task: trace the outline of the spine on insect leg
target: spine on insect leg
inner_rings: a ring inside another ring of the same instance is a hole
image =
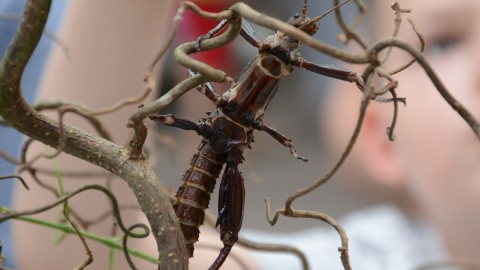
[[[186,242],[190,257],[192,257],[194,249],[193,244],[198,241],[199,235],[199,226],[203,224],[204,220],[204,212],[208,207],[210,199],[210,195],[214,189],[217,179],[225,161],[225,154],[215,152],[206,140],[202,140],[196,152],[193,156],[188,168],[182,180],[182,183],[177,192],[176,197],[177,199],[173,206],[182,228]]]

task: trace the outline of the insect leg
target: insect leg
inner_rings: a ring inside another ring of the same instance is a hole
[[[196,88],[196,89],[203,94],[209,99],[217,106],[222,108],[226,103],[227,99],[218,94],[215,89],[211,83],[208,82],[200,86],[199,84]],[[187,72],[188,76],[193,76],[197,74],[197,73],[189,69]]]
[[[291,61],[292,65],[300,67],[319,74],[333,78],[355,83],[359,89],[363,92],[365,88],[363,81],[357,76],[355,72],[339,67],[331,65],[319,65],[308,61],[300,57],[296,57]]]
[[[216,226],[220,225],[220,235],[224,245],[215,261],[209,269],[217,269],[222,265],[229,253],[232,247],[238,241],[238,233],[241,227],[243,219],[243,213],[245,197],[244,180],[238,169],[238,163],[228,163],[221,181],[219,193],[219,204],[218,202],[219,213]]]
[[[365,88],[363,81],[357,76],[355,72],[339,67],[331,65],[319,65],[308,61],[300,57],[296,57],[292,60],[291,64],[325,76],[346,81],[350,82],[355,83],[358,88],[363,92]],[[391,102],[395,100],[391,98],[382,98],[375,96],[371,99],[381,102]],[[397,100],[405,104],[406,101],[405,98],[397,98]]]
[[[295,148],[292,141],[280,133],[275,129],[269,126],[264,124],[262,121],[258,120],[252,124],[252,127],[260,131],[264,131],[266,132],[275,139],[282,144],[290,149],[291,154],[296,158],[301,160],[305,162],[309,160],[301,156],[298,156]]]
[[[195,51],[199,52],[201,51],[200,46],[201,41],[208,39],[219,33],[225,26],[228,22],[228,20],[226,19],[224,19],[220,21],[221,22],[206,34],[199,37],[196,41],[196,43],[194,47]]]
[[[195,123],[185,119],[177,118],[171,115],[153,115],[148,117],[154,121],[162,122],[166,125],[175,127],[186,130],[192,130],[196,131],[199,135],[206,139],[210,138],[212,134],[212,128],[208,125],[204,123],[206,122]]]
[[[251,26],[246,20],[242,19],[242,28],[240,34],[243,38],[253,46],[258,48],[259,47],[261,42],[254,32],[252,27]]]
[[[240,34],[243,38],[253,46],[258,47],[259,47],[260,43],[261,43],[258,37],[257,37],[249,23],[246,20],[242,19],[242,28]],[[212,37],[217,34],[224,28],[228,21],[227,19],[223,19],[216,27],[211,30],[206,34],[199,37],[196,41],[195,47],[194,47],[197,52],[201,52],[200,45],[201,41],[208,39]]]

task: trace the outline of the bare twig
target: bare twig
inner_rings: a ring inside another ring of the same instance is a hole
[[[416,59],[416,60],[424,70],[434,85],[437,90],[447,102],[467,123],[471,128],[479,140],[480,138],[480,125],[473,115],[448,91],[421,52],[413,46],[407,42],[396,38],[380,41],[373,45],[367,52],[367,53],[375,55],[386,48],[392,46],[400,48],[407,52]]]
[[[20,161],[11,155],[6,152],[2,151],[0,151],[0,157],[13,164],[18,165],[20,164]]]
[[[21,216],[14,219],[37,225],[58,230],[66,234],[78,234],[70,225],[54,223],[47,221],[30,217],[25,216]],[[83,230],[79,230],[83,237],[90,240],[95,242],[104,244],[110,248],[117,250],[122,250],[123,246],[119,243],[117,237],[106,237],[102,236]],[[132,248],[128,248],[130,254],[134,256],[138,257],[150,262],[158,264],[158,259],[138,250]],[[0,214],[9,214],[13,212],[10,209],[0,206]]]
[[[392,39],[393,38],[397,37],[399,32],[402,21],[401,13],[409,13],[412,11],[409,9],[403,9],[401,8],[399,3],[398,2],[394,2],[391,6],[391,8],[395,11],[394,24],[394,30],[392,35]],[[386,52],[381,58],[380,62],[383,64],[389,57],[393,48],[394,47],[389,47]]]
[[[135,127],[141,121],[150,115],[154,114],[166,108],[170,105],[182,95],[189,90],[195,87],[208,81],[208,79],[199,74],[184,80],[178,84],[160,98],[151,103],[147,104],[141,108],[131,115],[129,121],[127,125],[129,127]]]
[[[172,20],[172,26],[169,31],[164,43],[159,50],[148,67],[147,70],[147,75],[145,79],[145,81],[149,82],[153,82],[153,71],[155,67],[168,49],[170,47],[177,32],[179,23],[182,19],[183,14],[185,10],[185,8],[184,4],[185,0],[180,1],[182,2],[175,15]],[[151,87],[146,87],[149,88],[154,89],[154,85],[151,85]]]
[[[66,219],[71,226],[73,227],[76,232],[77,235],[80,239],[85,250],[87,254],[87,259],[85,260],[79,265],[72,269],[77,270],[81,270],[92,263],[93,261],[93,255],[87,244],[85,239],[75,224],[70,218],[68,212],[70,211],[66,204],[64,204],[63,210],[63,214]]]
[[[27,185],[25,181],[21,176],[17,175],[8,175],[6,176],[0,176],[0,180],[5,180],[14,178],[18,179],[27,190],[30,190],[29,186]]]
[[[51,39],[57,46],[59,46],[69,60],[73,59],[72,58],[70,51],[70,50],[67,44],[53,32],[45,28],[43,33],[46,37]],[[0,20],[3,20],[16,21],[20,22],[22,18],[22,14],[0,14]]]
[[[336,172],[341,166],[352,150],[360,131],[368,104],[373,94],[371,86],[371,81],[372,73],[367,75],[367,82],[360,108],[360,114],[357,121],[357,124],[349,142],[346,147],[340,158],[325,176],[309,186],[293,193],[287,198],[284,208],[276,210],[273,219],[270,214],[270,206],[267,198],[265,199],[267,214],[267,219],[272,226],[278,221],[280,214],[291,217],[315,218],[327,223],[335,228],[339,234],[342,242],[342,247],[340,250],[342,263],[345,269],[351,269],[348,254],[348,240],[345,231],[337,221],[327,215],[317,212],[308,211],[293,209],[291,206],[294,200],[311,192],[327,182]]]
[[[285,206],[285,210],[288,214],[290,208],[293,201],[300,197],[305,195],[314,190],[320,186],[326,183],[336,172],[339,169],[350,153],[355,143],[361,128],[365,114],[366,109],[368,105],[369,101],[373,95],[373,92],[370,86],[370,81],[372,80],[367,80],[365,91],[363,96],[360,109],[360,113],[357,122],[357,124],[349,142],[346,147],[340,158],[336,163],[325,176],[320,179],[313,184],[290,195],[286,201]]]
[[[137,269],[131,259],[130,255],[128,251],[127,245],[127,241],[129,234],[124,233],[123,240],[122,239],[123,249],[124,255],[128,263],[132,270],[136,270]],[[139,223],[132,225],[128,228],[128,230],[131,234],[131,231],[137,228],[141,228],[145,231],[143,232],[147,232],[149,231],[148,227],[145,224]],[[148,234],[144,234],[143,237],[136,237],[139,238],[144,238],[148,236]]]
[[[420,51],[423,53],[426,45],[425,40],[422,34],[417,30],[416,25],[413,20],[414,19],[408,18],[407,19],[410,24],[411,24],[412,28],[416,34],[420,41],[421,45]],[[389,75],[394,75],[404,70],[409,67],[414,63],[417,61],[414,59],[413,58],[410,62],[405,65],[398,68],[389,72]]]
[[[375,68],[375,72],[381,77],[385,78],[390,82],[378,91],[375,91],[375,94],[380,94],[384,93],[388,90],[390,92],[393,98],[394,112],[391,125],[387,128],[387,134],[390,141],[394,141],[395,140],[395,136],[394,131],[397,120],[398,114],[398,102],[400,101],[404,103],[404,105],[406,105],[406,101],[405,100],[401,101],[397,96],[395,89],[398,85],[398,81],[392,78],[390,74],[386,72],[385,72],[382,68],[379,67]],[[380,102],[383,100],[379,100]]]
[[[147,229],[142,233],[133,233],[128,230],[123,223],[120,212],[117,200],[112,192],[106,188],[102,186],[98,185],[87,185],[67,194],[59,198],[55,201],[47,205],[40,207],[36,209],[16,212],[11,213],[4,215],[0,217],[0,223],[13,218],[17,218],[21,216],[26,216],[35,214],[43,212],[48,210],[58,205],[63,203],[72,197],[87,190],[97,190],[102,192],[108,197],[112,204],[113,215],[116,219],[119,226],[123,232],[127,235],[131,237],[138,238],[143,238],[149,235],[149,230],[147,227],[143,227]]]
[[[91,110],[87,106],[73,102],[64,100],[51,100],[47,101],[43,101],[33,105],[33,108],[38,111],[54,109],[60,111],[64,108],[72,108],[70,111],[84,117],[89,122],[102,138],[112,141],[112,137],[109,132],[105,127],[98,119],[95,114],[90,114]]]
[[[353,22],[349,25],[346,24],[344,20],[340,9],[336,9],[335,12],[338,24],[345,34],[341,35],[337,35],[337,37],[343,44],[347,45],[352,38],[354,40],[364,49],[368,48],[366,42],[359,36],[357,34],[353,29],[354,29],[358,26],[366,12],[366,7],[362,0],[356,0],[355,2],[359,10],[356,17]],[[340,0],[334,0],[334,5],[338,5]]]
[[[248,240],[242,237],[239,237],[237,244],[250,249],[263,251],[270,252],[276,252],[289,253],[294,255],[298,257],[301,262],[303,269],[307,270],[309,267],[308,261],[304,253],[300,250],[293,246],[284,245],[278,244],[268,244],[260,243]],[[216,219],[212,213],[207,209],[205,212],[205,220],[207,224],[211,224],[212,226],[216,223]],[[218,232],[218,227],[217,230]]]

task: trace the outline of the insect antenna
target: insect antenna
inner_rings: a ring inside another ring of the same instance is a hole
[[[307,13],[307,0],[304,0],[304,3],[302,11],[303,17],[306,17]]]
[[[345,4],[351,1],[352,0],[347,0],[335,6],[331,9],[323,14],[317,17],[312,18],[311,21],[312,22],[316,22],[320,20],[327,15]],[[304,4],[304,8],[303,9],[304,15],[306,15],[306,4],[307,0],[305,0]]]

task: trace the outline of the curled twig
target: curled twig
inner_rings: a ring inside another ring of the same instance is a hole
[[[100,121],[95,117],[97,116],[111,113],[125,106],[140,102],[147,97],[151,90],[146,90],[143,94],[137,97],[126,98],[109,107],[94,111],[90,110],[84,106],[70,102],[59,100],[51,102],[45,102],[37,104],[34,108],[38,110],[48,109],[52,109],[56,108],[58,110],[59,136],[59,144],[55,152],[51,154],[40,154],[33,158],[29,162],[25,162],[18,170],[21,171],[28,167],[33,163],[40,158],[53,158],[59,155],[64,149],[67,143],[64,132],[64,123],[63,119],[65,114],[68,112],[72,112],[83,117],[89,121],[102,137],[112,142],[112,138],[108,131]]]
[[[198,44],[201,51],[205,51],[215,49],[223,46],[231,42],[239,35],[242,24],[242,17],[234,13],[230,10],[227,10],[216,14],[202,11],[194,4],[186,1],[185,5],[202,17],[214,20],[223,19],[227,19],[229,23],[228,29],[223,33],[215,37],[203,40]],[[215,69],[204,63],[187,56],[196,52],[197,52],[196,46],[196,42],[188,42],[177,46],[174,52],[174,56],[177,62],[182,65],[197,73],[200,73],[210,79],[207,81],[222,82],[228,82],[233,85],[234,80],[228,76],[225,72]],[[233,9],[235,5],[230,8]]]
[[[68,46],[62,39],[53,32],[47,29],[43,29],[43,33],[47,38],[51,39],[54,43],[55,44],[59,46],[69,60],[73,59],[72,58],[69,47]],[[22,19],[22,15],[20,14],[0,14],[0,20],[16,21],[20,22]]]
[[[359,36],[357,34],[353,29],[354,29],[358,26],[366,12],[366,7],[362,0],[354,0],[359,10],[356,17],[353,22],[349,25],[346,24],[343,18],[340,8],[336,9],[335,12],[338,24],[345,34],[341,35],[337,35],[337,37],[343,44],[347,45],[352,38],[354,40],[364,49],[368,48],[366,42]],[[334,4],[335,6],[339,4],[339,0],[334,0]]]
[[[333,176],[343,163],[346,159],[350,153],[357,139],[360,132],[365,114],[369,101],[373,95],[373,92],[370,86],[371,84],[371,79],[368,79],[363,97],[361,103],[360,112],[355,129],[352,135],[350,140],[347,145],[339,160],[335,164],[326,175],[311,185],[305,188],[291,194],[288,198],[285,203],[285,212],[288,214],[291,208],[291,206],[294,200],[309,193],[325,183]],[[371,78],[371,75],[367,78]]]
[[[132,270],[136,270],[137,269],[135,265],[131,259],[127,246],[127,240],[129,235],[125,233],[122,240],[123,248],[124,255],[128,263]],[[130,226],[128,229],[129,232],[137,228],[141,228],[145,231],[143,232],[148,232],[149,230],[147,226],[146,225],[141,223],[137,223]],[[148,234],[141,236],[136,238],[143,238],[148,236]]]
[[[371,80],[373,73],[373,71],[366,75],[367,81],[360,108],[360,112],[355,129],[347,146],[339,159],[326,175],[311,185],[293,193],[287,198],[284,209],[276,209],[273,219],[270,214],[270,206],[267,199],[265,200],[267,213],[267,219],[272,226],[278,221],[280,215],[284,215],[290,217],[295,217],[314,218],[326,222],[335,228],[339,234],[342,242],[342,247],[340,250],[342,263],[345,269],[351,269],[348,257],[348,240],[345,232],[336,220],[324,214],[316,212],[293,209],[291,206],[294,200],[311,192],[327,182],[338,170],[346,159],[352,150],[360,131],[368,104],[374,94],[371,85]]]
[[[23,168],[28,171],[33,180],[41,187],[52,193],[58,199],[62,194],[57,189],[57,188],[41,180],[37,175],[38,169],[34,168],[30,166],[24,166]],[[30,145],[34,140],[29,137],[24,143],[21,148],[21,156],[20,154],[22,164],[25,165],[26,163],[26,156],[28,149]],[[69,207],[69,213],[80,223],[82,228],[86,228],[90,223],[83,220],[77,212]],[[56,175],[58,178],[58,170],[53,170],[51,175]],[[64,176],[63,171],[61,176]]]
[[[390,141],[395,141],[395,136],[394,131],[397,120],[398,114],[398,102],[402,102],[406,106],[406,98],[398,98],[395,90],[398,85],[398,81],[392,78],[390,74],[385,72],[382,68],[378,67],[374,70],[379,76],[385,78],[389,81],[382,89],[375,91],[375,94],[382,94],[386,92],[386,91],[390,92],[393,98],[394,111],[391,125],[387,129],[387,134]],[[383,102],[383,100],[379,98],[375,99],[380,102]]]
[[[243,258],[237,254],[235,253],[230,253],[228,257],[228,259],[235,261],[239,266],[239,268],[246,270],[249,270],[249,268],[247,264]],[[218,252],[219,248],[219,247],[213,244],[198,243],[197,245],[196,243],[196,249],[200,248],[201,249],[210,249],[210,250]],[[237,244],[239,243],[238,241]]]
[[[201,70],[202,75],[198,74],[188,78],[178,84],[159,99],[151,103],[144,106],[135,112],[129,119],[127,126],[135,128],[139,126],[140,121],[151,115],[159,112],[166,108],[187,91],[197,86],[205,83],[209,81],[216,81],[220,82],[225,81],[233,83],[233,79],[227,76],[225,72],[212,68],[205,64],[188,57],[188,54],[194,53],[193,47],[195,46],[195,42],[190,42],[181,45],[176,48],[174,54],[178,62],[195,71]],[[229,28],[223,33],[213,38],[205,40],[200,43],[200,49],[203,51],[210,50],[221,47],[230,42],[237,37],[241,29],[241,16],[235,17],[231,11],[227,10],[217,13],[212,13],[203,11],[196,5],[187,1],[183,1],[174,19],[174,26],[170,32],[169,37],[149,67],[147,73],[147,88],[153,88],[152,81],[152,71],[155,65],[171,43],[179,21],[185,9],[189,9],[203,17],[215,20],[219,20],[227,18],[231,19]],[[193,61],[193,66],[190,65]]]
[[[127,235],[134,238],[143,238],[149,235],[149,231],[148,227],[144,227],[147,229],[142,233],[133,233],[128,230],[123,223],[120,212],[117,199],[116,199],[114,194],[111,191],[104,187],[99,185],[87,185],[67,194],[59,198],[55,201],[47,205],[40,207],[36,209],[17,212],[7,214],[0,217],[0,223],[13,218],[18,218],[18,217],[31,215],[43,212],[48,210],[58,205],[63,203],[72,197],[78,194],[87,190],[94,189],[103,192],[110,200],[112,204],[113,215],[114,215],[121,230]]]
[[[0,263],[1,264],[6,260],[2,253],[3,246],[0,240]],[[0,265],[0,267],[2,266]]]
[[[237,244],[250,249],[263,251],[270,252],[281,252],[290,253],[298,257],[301,262],[303,269],[307,270],[309,267],[308,261],[305,255],[302,251],[297,248],[293,246],[278,244],[268,244],[260,243],[248,240],[242,237],[239,237]],[[212,224],[212,226],[216,223],[216,219],[212,213],[207,209],[205,212],[205,220],[207,224]]]
[[[319,220],[328,224],[336,230],[340,237],[342,246],[337,249],[341,254],[341,260],[345,270],[351,270],[349,258],[348,245],[348,240],[346,232],[342,226],[333,218],[325,214],[314,211],[301,210],[295,209],[290,208],[289,213],[286,212],[285,209],[276,209],[275,215],[273,219],[271,218],[270,209],[270,204],[268,198],[265,198],[265,202],[267,219],[272,226],[275,225],[278,220],[279,214],[285,215],[289,217],[298,218],[311,218]],[[304,269],[307,269],[304,265]]]
[[[26,216],[22,216],[15,219],[25,222],[53,229],[58,230],[66,234],[78,234],[70,225],[64,224],[54,223],[47,221]],[[79,230],[84,238],[95,242],[103,244],[113,249],[122,251],[123,247],[116,237],[108,237],[102,236],[83,230]],[[156,257],[152,256],[133,248],[128,248],[130,254],[134,256],[153,263],[158,263],[158,259]],[[0,213],[4,214],[13,213],[10,209],[0,206]]]
[[[394,112],[391,125],[388,127],[387,128],[387,134],[390,141],[394,141],[395,139],[395,135],[394,131],[398,116],[398,101],[396,93],[396,92],[393,87],[390,91],[390,92],[392,95],[394,103]]]
[[[240,236],[237,244],[250,249],[262,251],[273,252],[278,252],[291,253],[299,258],[302,266],[302,269],[307,270],[309,269],[308,261],[304,253],[296,247],[292,246],[276,244],[270,244],[260,243],[248,240]]]
[[[66,194],[50,204],[37,209],[18,212],[11,213],[4,215],[0,217],[0,223],[10,219],[15,218],[31,215],[46,211],[56,206],[65,202],[70,198],[86,190],[93,189],[99,190],[105,194],[111,201],[113,210],[113,214],[116,219],[118,225],[125,235],[125,237],[128,236],[135,238],[144,238],[148,236],[150,232],[149,228],[143,224],[135,224],[135,227],[142,227],[145,231],[142,233],[134,233],[130,231],[131,227],[127,229],[123,223],[122,220],[117,200],[111,191],[104,187],[99,185],[88,185],[74,191],[74,192]],[[78,235],[80,235],[80,233],[76,227],[74,227]],[[86,248],[87,254],[91,254],[87,246]],[[65,215],[69,222],[68,216],[69,215]],[[83,243],[84,241],[83,236],[81,238]],[[126,248],[126,245],[123,246]]]
[[[71,226],[73,227],[77,235],[80,239],[85,250],[87,254],[87,259],[85,260],[79,265],[74,268],[74,270],[81,270],[92,263],[93,261],[93,255],[85,239],[75,224],[70,218],[68,212],[70,211],[68,206],[66,205],[68,204],[64,204],[63,210],[63,214],[66,219],[70,225]]]
[[[473,115],[469,110],[468,110],[456,99],[453,96],[444,85],[441,81],[438,76],[433,69],[429,64],[421,52],[413,46],[407,42],[396,38],[380,41],[373,45],[368,51],[368,53],[373,54],[377,54],[386,48],[393,46],[402,49],[407,52],[416,59],[416,60],[422,67],[434,85],[437,90],[447,102],[467,123],[471,128],[479,140],[480,138],[480,125]]]
[[[20,164],[20,161],[11,155],[6,152],[2,151],[0,151],[0,157],[13,164],[18,165]]]
[[[392,39],[393,38],[397,37],[399,32],[402,21],[401,13],[409,13],[412,11],[409,9],[403,9],[401,8],[399,3],[398,2],[394,2],[391,6],[391,8],[395,11],[394,24],[394,30],[392,35]],[[389,57],[393,48],[394,47],[389,47],[386,52],[383,56],[380,61],[383,64]]]
[[[47,110],[60,110],[63,108],[72,108],[70,111],[84,117],[92,126],[98,133],[101,137],[106,139],[112,141],[112,137],[109,132],[101,122],[95,116],[97,115],[88,114],[91,110],[87,106],[73,102],[68,101],[64,100],[51,100],[47,101],[43,101],[33,105],[33,108],[38,111]]]
[[[150,115],[154,114],[166,108],[176,100],[182,95],[189,90],[201,84],[205,83],[209,80],[199,74],[184,80],[178,84],[173,88],[161,97],[153,102],[145,105],[134,113],[130,117],[127,127],[134,127],[138,125],[138,123]]]
[[[30,138],[28,138],[23,144],[21,148],[20,155],[20,160],[23,167],[23,168],[29,172],[35,182],[40,186],[44,188],[54,194],[55,197],[60,197],[60,193],[58,192],[56,188],[46,183],[45,183],[38,178],[36,174],[36,169],[34,169],[30,166],[26,166],[27,162],[26,161],[26,155],[29,148],[29,147],[34,140]],[[58,172],[54,171],[53,173],[55,174]]]
[[[421,45],[420,52],[424,52],[426,44],[423,35],[417,30],[415,22],[411,18],[407,18],[407,21],[411,24],[412,28],[416,34],[420,41]],[[405,64],[405,65],[398,68],[389,72],[389,75],[394,75],[404,70],[409,67],[414,63],[416,62],[416,59],[412,59],[409,63]]]

